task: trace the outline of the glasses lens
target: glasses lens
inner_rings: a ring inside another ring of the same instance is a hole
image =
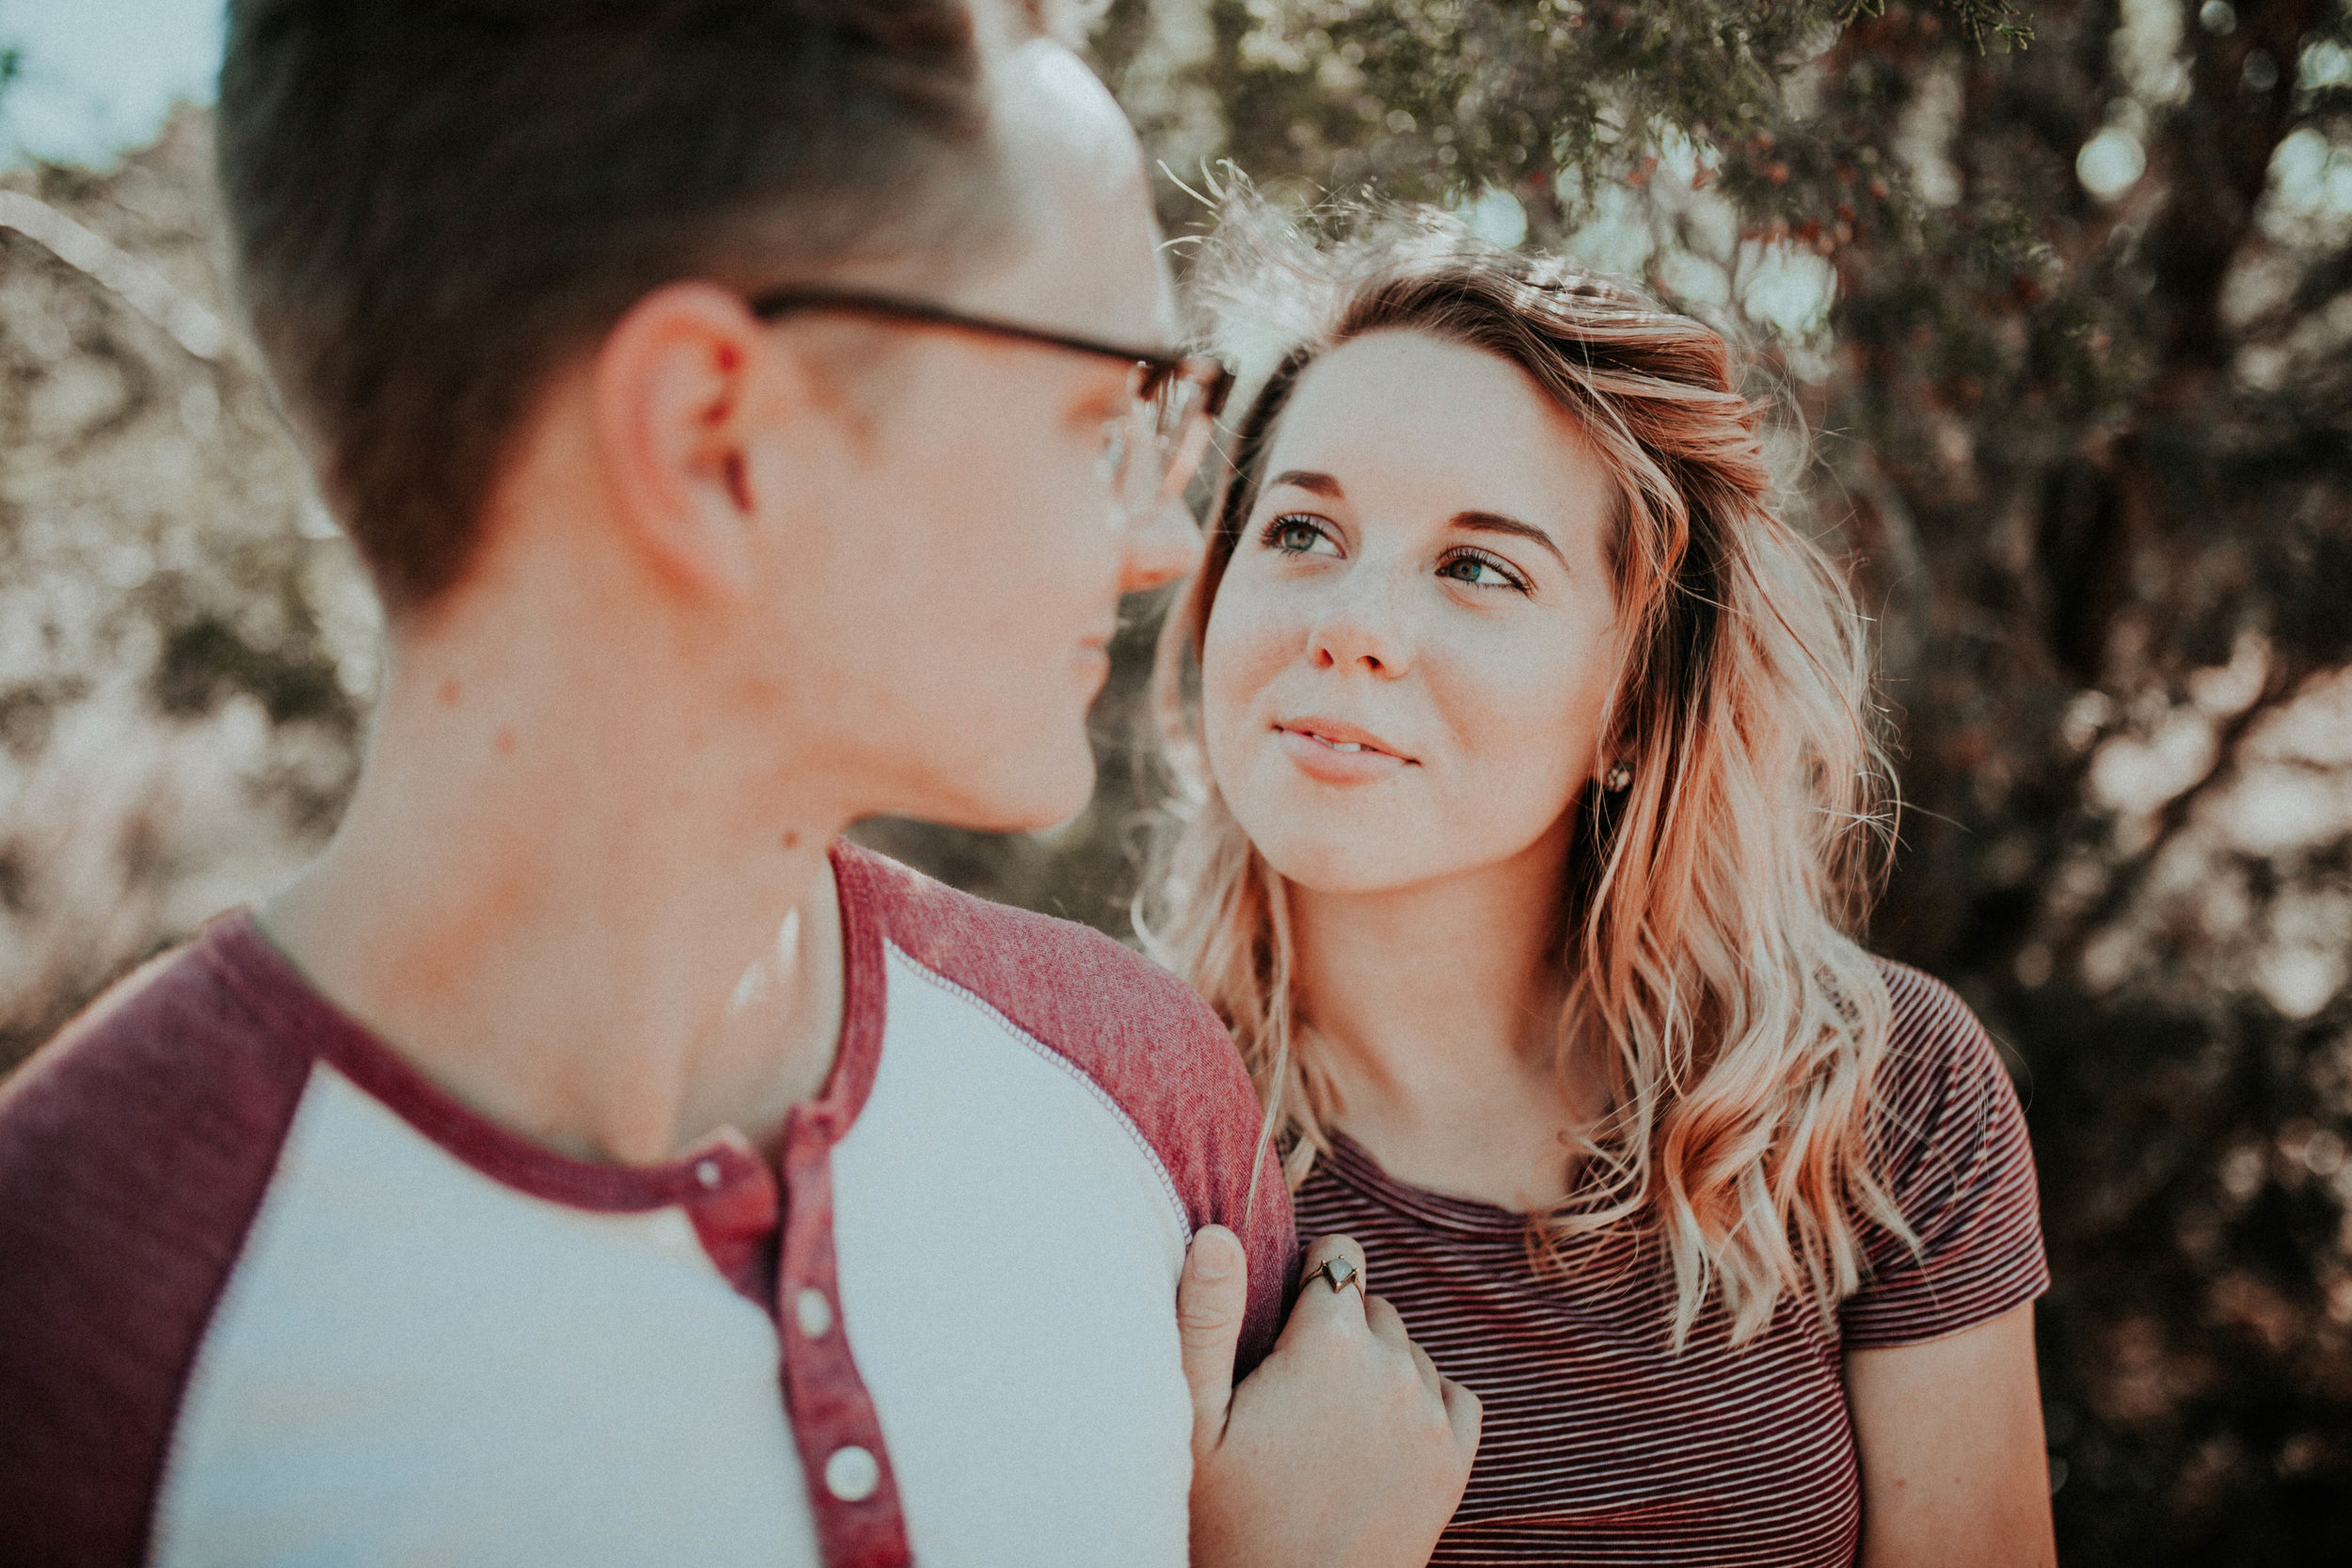
[[[1129,415],[1105,429],[1104,469],[1129,519],[1139,523],[1182,494],[1205,454],[1214,421],[1210,388],[1221,373],[1214,365],[1190,362],[1163,373],[1139,366],[1131,388],[1133,401]]]
[[[1133,452],[1137,445],[1136,420],[1132,415],[1124,415],[1105,422],[1103,432],[1103,449],[1099,459],[1098,473],[1123,499],[1126,492],[1126,471]]]
[[[1155,413],[1155,441],[1161,467],[1156,489],[1161,500],[1173,499],[1189,483],[1205,452],[1214,420],[1208,377],[1216,373],[1213,368],[1189,364],[1165,387]]]

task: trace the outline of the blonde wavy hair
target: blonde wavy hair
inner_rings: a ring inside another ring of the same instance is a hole
[[[1892,843],[1894,786],[1881,744],[1865,626],[1839,568],[1784,517],[1762,440],[1765,409],[1741,394],[1724,338],[1613,282],[1483,244],[1444,214],[1415,209],[1304,223],[1279,214],[1244,190],[1225,194],[1223,220],[1198,258],[1192,279],[1228,350],[1276,361],[1234,429],[1203,568],[1168,616],[1154,675],[1155,738],[1169,787],[1134,912],[1148,951],[1196,985],[1232,1029],[1267,1112],[1266,1136],[1294,1189],[1326,1151],[1335,1098],[1323,1047],[1296,990],[1285,888],[1220,799],[1201,745],[1198,659],[1221,578],[1254,507],[1269,447],[1293,389],[1318,356],[1366,333],[1408,329],[1491,353],[1525,370],[1591,440],[1619,488],[1609,562],[1629,656],[1603,719],[1604,756],[1631,768],[1629,789],[1583,791],[1560,923],[1565,998],[1558,1022],[1558,1061],[1597,1051],[1606,1060],[1611,1109],[1581,1140],[1589,1166],[1581,1191],[1531,1219],[1530,1245],[1541,1264],[1576,1238],[1606,1233],[1658,1243],[1674,1270],[1669,1341],[1678,1351],[1719,1293],[1733,1345],[1762,1332],[1787,1291],[1828,1318],[1862,1280],[1861,1224],[1912,1236],[1874,1167],[1873,1085],[1886,1048],[1891,1003],[1881,968],[1854,939]]]

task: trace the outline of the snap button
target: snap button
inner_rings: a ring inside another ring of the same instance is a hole
[[[830,1302],[822,1291],[814,1288],[803,1288],[798,1291],[794,1299],[794,1313],[798,1328],[803,1337],[812,1339],[822,1338],[832,1328],[834,1314]]]
[[[715,1189],[720,1185],[722,1178],[721,1168],[715,1160],[705,1158],[694,1165],[694,1176],[705,1189]]]
[[[878,1487],[881,1477],[879,1463],[871,1452],[861,1446],[848,1445],[834,1450],[827,1460],[824,1470],[824,1481],[828,1492],[839,1501],[853,1503],[862,1501],[872,1496]]]

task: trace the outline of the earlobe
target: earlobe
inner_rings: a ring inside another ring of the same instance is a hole
[[[606,334],[591,372],[596,431],[612,514],[647,567],[672,585],[691,592],[731,594],[743,592],[755,574],[754,546],[762,506],[746,441],[754,435],[759,376],[769,356],[765,332],[739,299],[714,285],[686,281],[660,288],[640,299]]]

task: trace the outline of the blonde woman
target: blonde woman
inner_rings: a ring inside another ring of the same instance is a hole
[[[1158,673],[1179,795],[1138,911],[1156,950],[1220,1010],[1250,1064],[1305,1233],[1345,1231],[1366,1243],[1371,1279],[1442,1370],[1484,1399],[1485,1440],[1437,1562],[2026,1564],[2053,1559],[2030,1307],[2046,1284],[2031,1160],[2015,1095],[1983,1031],[1951,991],[1854,941],[1888,810],[1861,623],[1838,572],[1776,510],[1753,405],[1718,335],[1610,285],[1487,249],[1429,216],[1418,231],[1242,266],[1256,251],[1231,237],[1204,266],[1230,315],[1293,345],[1239,423],[1202,573],[1172,615]]]

